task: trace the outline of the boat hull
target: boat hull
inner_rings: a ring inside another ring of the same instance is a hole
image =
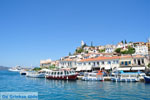
[[[92,77],[83,77],[82,80],[85,81],[103,81],[103,79],[102,78]]]
[[[146,83],[150,83],[150,77],[146,76],[145,75],[144,79]]]
[[[49,76],[51,75],[45,77],[48,79],[52,79],[63,80],[76,80],[77,79],[77,75],[73,75],[65,76]]]
[[[136,79],[127,79],[121,78],[123,79],[117,78],[112,78],[110,79],[114,82],[138,82],[140,80]]]
[[[45,74],[27,74],[26,76],[28,77],[35,78],[45,78]]]

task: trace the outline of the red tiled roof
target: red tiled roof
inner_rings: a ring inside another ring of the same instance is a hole
[[[125,56],[119,56],[107,57],[101,56],[96,58],[92,58],[84,59],[80,60],[80,62],[93,61],[106,60],[116,59],[127,58],[133,58],[129,55]],[[144,56],[137,55],[132,57],[135,58],[139,58]]]

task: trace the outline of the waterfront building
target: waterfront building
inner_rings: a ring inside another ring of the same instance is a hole
[[[120,59],[119,65],[120,67],[116,70],[130,71],[136,71],[140,70],[144,71],[146,67],[149,62],[147,58],[146,60],[146,57],[139,55],[134,56],[128,55],[126,56],[121,56]]]
[[[59,68],[69,68],[76,69],[77,65],[77,63],[78,59],[76,58],[74,58],[70,59],[72,58],[68,58],[66,59],[60,60],[59,63]]]
[[[113,57],[109,57],[99,56],[101,57],[93,58],[83,59],[78,62],[77,71],[96,70],[104,69],[107,70],[113,69],[115,66],[116,68],[119,67],[119,57],[117,56]]]

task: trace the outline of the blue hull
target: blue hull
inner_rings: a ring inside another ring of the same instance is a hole
[[[146,83],[150,83],[150,76],[148,77],[149,76],[145,76],[144,79]]]

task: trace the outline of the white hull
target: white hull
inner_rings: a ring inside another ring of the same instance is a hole
[[[21,70],[15,69],[7,69],[10,71],[15,72],[19,72]]]
[[[45,74],[43,73],[27,73],[26,75],[27,77],[38,78],[45,78]]]

